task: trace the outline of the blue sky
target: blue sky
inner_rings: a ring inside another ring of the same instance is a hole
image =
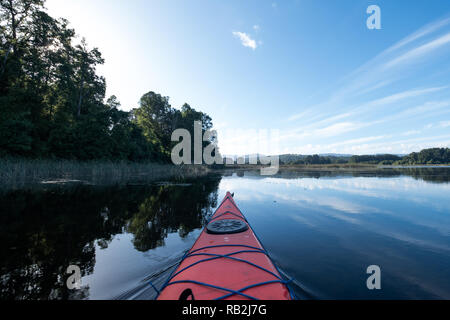
[[[407,153],[429,147],[450,146],[450,1],[350,1],[287,0],[283,1],[196,0],[188,1],[162,0],[158,1],[84,0],[71,1],[47,0],[47,7],[51,15],[67,18],[78,33],[102,52],[106,62],[98,71],[107,78],[107,95],[116,94],[125,110],[137,107],[139,99],[147,91],[154,91],[170,97],[171,106],[180,107],[186,102],[211,116],[218,132],[221,151],[225,154],[238,154],[258,152],[281,153],[349,153],[354,154]],[[374,4],[381,8],[381,30],[369,30],[366,25],[368,6]],[[271,142],[262,142],[265,131]]]

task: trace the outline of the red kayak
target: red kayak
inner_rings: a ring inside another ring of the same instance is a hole
[[[228,192],[221,204],[193,246],[186,254],[178,267],[171,275],[158,296],[158,300],[289,300],[293,299],[286,282],[282,277],[245,218],[235,203],[232,195]]]

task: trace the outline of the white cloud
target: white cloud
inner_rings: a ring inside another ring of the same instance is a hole
[[[242,45],[246,47],[248,47],[254,50],[258,47],[257,42],[250,37],[251,36],[245,33],[236,31],[232,34],[236,37],[240,39]]]
[[[260,26],[258,25],[254,25],[253,28],[257,33],[260,29]]]

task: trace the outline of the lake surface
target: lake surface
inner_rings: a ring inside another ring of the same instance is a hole
[[[262,177],[255,171],[211,175],[205,178],[148,185],[102,186],[78,184],[37,186],[28,190],[3,190],[0,194],[0,299],[151,299],[156,295],[149,282],[160,286],[185,251],[191,247],[207,220],[228,190],[234,192],[236,202],[279,267],[295,280],[294,290],[301,299],[450,299],[450,168],[416,168],[412,169],[385,169],[375,172],[300,172],[286,171],[271,177]],[[66,284],[68,265],[78,265],[83,273],[81,290],[68,290]],[[366,271],[371,264],[381,268],[381,290],[367,290],[366,281],[369,276]]]

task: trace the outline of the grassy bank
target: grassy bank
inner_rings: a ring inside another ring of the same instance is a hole
[[[149,163],[136,163],[100,161],[84,162],[64,160],[38,160],[16,159],[0,159],[0,188],[19,188],[33,184],[49,184],[80,181],[87,183],[98,184],[120,184],[149,182],[162,179],[174,178],[178,179],[205,175],[209,170],[203,166],[177,166],[169,164]]]

